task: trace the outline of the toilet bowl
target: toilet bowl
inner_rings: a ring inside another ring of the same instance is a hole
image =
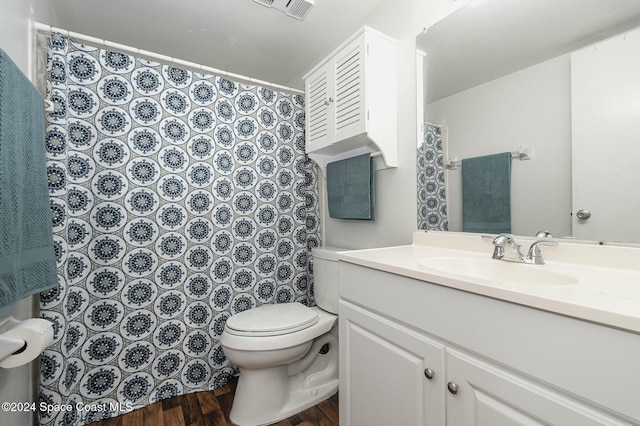
[[[236,425],[243,426],[265,425],[279,421],[304,410],[333,395],[338,390],[338,335],[337,306],[338,299],[337,260],[334,253],[342,249],[326,248],[313,250],[315,295],[318,306],[308,307],[299,303],[273,304],[264,305],[232,316],[227,320],[221,339],[222,348],[228,360],[239,368],[240,375],[229,419]]]

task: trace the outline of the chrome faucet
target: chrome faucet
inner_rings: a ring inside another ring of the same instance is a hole
[[[521,263],[541,265],[545,263],[539,245],[545,245],[554,246],[558,245],[558,241],[544,237],[535,241],[531,244],[526,255],[523,254],[520,249],[521,246],[517,243],[512,235],[508,234],[500,234],[493,239],[494,251],[492,258],[495,259]]]

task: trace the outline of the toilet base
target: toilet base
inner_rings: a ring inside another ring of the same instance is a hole
[[[293,364],[257,369],[240,368],[240,375],[229,419],[237,426],[255,426],[272,424],[298,413],[319,403],[336,393],[338,389],[337,359],[338,355],[337,327],[331,331],[316,339],[307,354]],[[329,344],[329,353],[319,353],[324,344]]]
[[[230,419],[234,425],[241,426],[259,426],[273,424],[299,413],[333,396],[338,390],[338,378],[333,381],[309,390],[300,390],[292,392],[288,395],[288,400],[282,408],[276,412],[270,413],[261,410],[261,403],[251,404],[251,407],[244,407],[242,403],[238,404],[239,401],[234,399],[234,403],[230,415]]]

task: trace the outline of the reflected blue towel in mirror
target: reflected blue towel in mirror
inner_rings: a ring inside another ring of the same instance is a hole
[[[345,219],[374,220],[374,197],[375,189],[374,184],[375,170],[373,166],[373,160],[369,153],[354,157],[329,163],[328,162],[326,172],[329,217]]]
[[[4,51],[0,48],[0,309],[28,296],[57,286],[56,258],[54,248],[45,151],[44,101],[42,96]]]
[[[511,233],[511,202],[510,198],[511,188],[510,176],[511,172],[511,152],[496,154],[462,160],[463,224],[463,231],[481,233]]]

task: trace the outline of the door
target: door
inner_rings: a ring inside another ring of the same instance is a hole
[[[365,132],[366,128],[364,92],[365,78],[364,79],[366,53],[365,46],[365,39],[362,35],[349,44],[335,56],[335,124],[336,140],[341,141]]]
[[[305,80],[305,92],[307,97],[306,104],[306,128],[305,126],[307,152],[314,151],[332,144],[335,139],[335,134],[333,120],[333,112],[335,108],[330,94],[333,93],[333,76],[330,72],[330,66],[329,64],[319,69]]]
[[[434,425],[441,426],[445,425],[444,361],[444,347],[440,344],[384,318],[341,300],[339,313],[340,329],[340,424],[344,426]]]
[[[491,426],[578,425],[583,426],[606,425],[629,425],[624,422],[553,389],[534,382],[527,378],[515,374],[465,353],[448,348],[446,357],[447,369],[447,426]]]
[[[636,30],[573,53],[571,59],[572,134],[573,226],[573,236],[580,239],[640,242],[640,198],[637,194],[637,187],[640,182],[640,53],[640,31]]]

